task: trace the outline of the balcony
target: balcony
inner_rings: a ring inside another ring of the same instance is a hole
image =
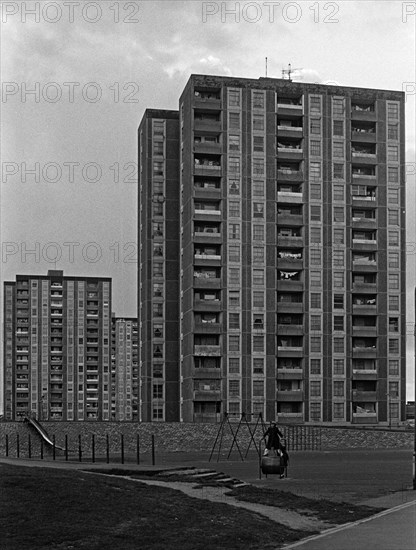
[[[353,347],[352,350],[354,359],[355,358],[375,358],[377,355],[377,348],[375,347]]]
[[[288,100],[279,99],[278,97],[276,107],[278,113],[294,115],[293,114],[303,115],[303,105],[301,100],[294,99],[292,100],[288,99]]]
[[[352,328],[352,335],[358,337],[362,336],[363,337],[369,336],[370,337],[375,337],[377,334],[377,327],[375,326],[353,325]],[[357,351],[357,348],[354,348],[353,351]]]
[[[194,423],[217,423],[221,422],[223,416],[219,413],[194,413],[193,418]]]
[[[222,310],[222,304],[220,300],[208,300],[194,299],[194,309],[195,311],[206,312],[215,311],[213,312],[218,312]]]
[[[221,210],[219,209],[201,209],[195,208],[194,212],[196,220],[201,219],[202,215],[204,217],[208,216],[213,217],[220,217],[221,215]]]
[[[302,335],[304,332],[304,328],[302,324],[278,324],[277,327],[277,334],[280,335]]]
[[[197,356],[220,356],[221,354],[221,349],[220,345],[194,345],[194,355]]]
[[[303,193],[301,192],[282,191],[278,191],[277,194],[277,201],[280,203],[296,203],[298,204],[303,202]],[[302,217],[303,216],[299,216],[301,219],[301,223],[303,222]]]
[[[352,423],[355,424],[378,424],[377,413],[374,412],[370,413],[364,412],[362,413],[353,413],[352,418]]]
[[[220,232],[202,231],[195,231],[194,234],[194,241],[199,243],[210,242],[220,243],[222,240],[222,236]]]
[[[303,390],[299,389],[300,390],[278,390],[277,393],[276,397],[278,402],[297,401],[303,401],[304,399],[304,395]]]
[[[213,118],[201,118],[194,116],[194,132],[200,132],[200,131],[217,133],[221,132],[221,121]]]
[[[353,286],[352,290],[354,291],[361,292],[367,292],[365,293],[373,292],[377,292],[377,287],[376,283],[356,282],[353,281]]]
[[[303,152],[302,148],[290,147],[279,146],[277,149],[277,157],[282,160],[302,160],[303,156]]]
[[[194,167],[194,175],[197,176],[209,176],[220,177],[221,175],[222,170],[221,165],[207,164],[195,164]]]
[[[197,153],[205,153],[220,154],[222,150],[222,146],[221,143],[213,141],[195,141],[194,139],[194,152]]]
[[[298,380],[303,379],[303,370],[300,368],[278,368],[277,373],[277,379],[280,380]]]
[[[376,227],[377,221],[375,216],[374,218],[358,217],[353,215],[352,220],[352,228],[355,229],[364,229],[368,228],[371,229],[375,227]]]
[[[218,334],[222,332],[222,327],[221,323],[217,322],[213,323],[203,322],[204,321],[200,322],[195,321],[194,326],[194,331],[199,333],[202,334]]]
[[[353,371],[352,378],[354,380],[377,380],[378,376],[378,373],[376,369],[354,369],[354,367],[352,373]]]
[[[203,275],[199,274],[198,275],[194,274],[194,287],[201,288],[205,288],[220,289],[221,287],[221,280],[220,278],[212,277],[204,277]]]
[[[279,169],[278,167],[277,172],[277,180],[281,182],[302,182],[304,178],[303,177],[303,171],[301,170]]]
[[[303,237],[300,235],[286,235],[278,234],[277,237],[277,245],[280,247],[285,247],[289,248],[294,247],[303,247]]]
[[[303,313],[304,307],[303,303],[301,302],[288,302],[284,301],[286,302],[278,302],[277,305],[277,313]]]
[[[303,259],[301,253],[295,253],[291,254],[282,252],[278,250],[277,267],[279,269],[288,269],[286,270],[294,269],[298,270],[302,269],[303,265]]]
[[[304,287],[304,283],[302,281],[286,280],[278,280],[277,283],[277,290],[280,291],[291,291],[295,292],[298,291],[302,291]],[[293,309],[290,311],[294,312],[297,310]],[[301,303],[300,305],[303,307]],[[279,311],[281,311],[280,309],[279,307]]]
[[[370,402],[376,402],[377,400],[377,392],[375,391],[366,391],[354,390],[353,388],[352,393],[352,400],[357,402],[361,402],[365,403]]]
[[[205,110],[212,110],[219,111],[221,108],[221,101],[219,93],[209,92],[204,92],[194,91],[193,104],[194,108],[199,108]]]
[[[294,423],[303,422],[303,413],[301,412],[278,412],[277,415],[278,421],[284,423]]]
[[[197,253],[195,254],[194,255],[194,259],[199,262],[202,261],[216,261],[220,262],[221,260],[221,255],[217,254],[205,254]]]
[[[360,106],[356,105],[356,106],[352,105],[351,112],[351,118],[354,122],[355,120],[360,121],[377,121],[377,115],[375,111],[375,106]]]

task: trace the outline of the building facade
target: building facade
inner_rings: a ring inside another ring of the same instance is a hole
[[[39,420],[110,420],[111,400],[111,278],[65,277],[62,271],[48,271],[47,276],[16,275],[16,282],[5,282],[4,287],[4,415],[6,420],[19,420],[30,414],[35,414]]]
[[[118,421],[138,421],[138,416],[139,391],[138,334],[138,324],[136,318],[118,318],[113,314],[112,319],[111,360],[111,420]]]
[[[142,404],[143,419],[156,420],[153,364],[176,379],[172,393],[179,406],[172,414],[180,421],[216,421],[224,411],[238,419],[242,412],[255,419],[261,413],[263,418],[306,423],[361,423],[398,424],[405,417],[405,227],[404,96],[402,92],[308,84],[269,78],[253,79],[192,75],[179,99],[179,119],[171,112],[169,121],[148,111],[140,127],[140,212],[147,212],[146,229],[140,220],[140,360],[146,397]],[[152,208],[161,162],[158,157],[166,145],[158,145],[155,130],[159,122],[174,135],[178,145],[163,162],[163,178],[180,183],[165,188],[162,214],[176,215],[180,223],[164,243],[163,254],[168,258],[170,249],[179,259],[179,285],[165,283],[179,304],[177,336],[180,346],[176,356],[150,357],[159,323],[153,315],[157,297],[150,298],[150,286],[157,284],[149,230],[158,220]]]
[[[180,378],[178,357],[179,352],[179,116],[177,111],[147,110],[138,130],[139,154],[138,160],[140,171],[138,216],[139,232],[138,238],[139,250],[138,299],[140,344],[139,353],[140,383],[140,421],[177,421],[179,417],[179,390]]]

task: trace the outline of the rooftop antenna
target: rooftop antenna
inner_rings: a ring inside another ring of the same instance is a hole
[[[289,80],[290,82],[292,81],[291,76],[291,75],[293,72],[302,70],[302,68],[296,68],[292,69],[290,62],[288,65],[288,69],[282,69],[282,78],[285,79]]]
[[[269,58],[265,57],[265,75],[266,79],[268,75],[268,59]]]

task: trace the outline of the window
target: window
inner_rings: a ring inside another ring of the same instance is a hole
[[[310,359],[310,374],[313,375],[320,375],[321,373],[321,359]]]
[[[389,375],[394,375],[392,376],[399,375],[399,360],[394,359],[390,359],[389,362]]]
[[[344,353],[344,337],[334,337],[333,339],[334,353]]]
[[[159,135],[164,135],[164,122],[162,121],[153,121],[153,134],[154,136]]]
[[[311,315],[310,320],[310,328],[311,332],[321,332],[322,329],[321,324],[321,316],[319,315]]]
[[[344,331],[344,317],[342,316],[334,316],[334,318],[333,327],[334,331]]]
[[[390,418],[398,419],[399,417],[399,403],[389,403],[389,414]]]
[[[320,222],[321,220],[321,207],[319,206],[311,206],[311,221],[316,221]]]
[[[153,175],[156,176],[163,176],[164,174],[164,162],[162,161],[154,161],[153,164]]]
[[[254,247],[253,248],[253,262],[256,263],[264,263],[265,259],[265,251],[264,247],[260,247],[256,246]]]
[[[334,272],[333,275],[333,287],[336,288],[344,288],[345,285],[344,280],[344,273],[342,272]]]
[[[264,374],[264,359],[262,358],[253,358],[253,374],[261,375]]]
[[[229,380],[229,396],[232,397],[240,397],[240,381],[238,380]]]
[[[252,166],[253,174],[258,177],[264,174],[264,160],[261,158],[254,158],[252,162],[253,162]]]
[[[319,336],[311,336],[310,339],[310,349],[311,353],[320,353],[321,351],[321,337]]]
[[[163,384],[153,384],[153,399],[163,399]]]
[[[399,105],[396,103],[387,103],[387,117],[389,120],[394,119],[398,119],[399,113]]]
[[[264,397],[264,381],[262,380],[253,380],[253,397],[255,398]]]
[[[344,251],[342,250],[334,250],[332,251],[333,259],[333,266],[337,266],[340,267],[344,266]]]
[[[240,403],[238,402],[229,402],[228,407],[229,414],[235,416],[239,416],[240,414]]]
[[[399,253],[397,252],[390,252],[389,255],[389,268],[399,268]]]
[[[389,274],[388,277],[388,288],[391,290],[398,290],[399,288],[399,274]]]
[[[155,323],[153,326],[153,336],[156,338],[163,338],[163,324],[160,323],[160,324]]]
[[[344,222],[345,218],[344,209],[344,207],[334,207],[334,222]]]
[[[252,190],[253,196],[257,196],[262,197],[264,196],[264,181],[256,180],[254,180],[252,186]]]
[[[232,240],[239,240],[240,238],[240,224],[229,224],[229,229],[228,227],[229,233],[229,239]]]
[[[319,248],[310,248],[310,264],[313,265],[321,265],[322,261],[322,250]]]
[[[311,183],[310,186],[310,199],[315,200],[321,200],[321,184],[319,183]]]
[[[317,309],[321,309],[321,294],[319,293],[311,293],[311,308]]]
[[[228,361],[228,370],[229,374],[239,374],[240,372],[240,359],[238,358],[229,358]]]
[[[229,335],[229,351],[235,352],[239,352],[240,350],[240,336],[238,335]]]
[[[334,120],[333,123],[333,135],[336,136],[344,136],[344,121],[340,120]]]
[[[253,315],[253,329],[256,330],[263,330],[264,328],[264,314],[263,314],[258,313]]]
[[[153,262],[153,276],[156,277],[163,277],[163,263],[154,261],[156,262]]]
[[[228,260],[231,262],[240,262],[240,246],[238,245],[229,245],[228,248]]]
[[[240,202],[236,201],[231,201],[230,199],[229,204],[229,216],[232,217],[240,217]]]
[[[345,117],[345,108],[344,99],[342,98],[333,98],[332,100],[332,104],[333,116]]]
[[[342,185],[334,185],[333,188],[333,200],[338,201],[344,201],[345,199],[344,186]]]
[[[233,178],[229,178],[228,185],[228,191],[229,195],[239,195],[240,193],[240,183],[239,179]]]
[[[264,307],[264,292],[260,291],[253,291],[253,307],[262,308]]]
[[[238,268],[229,268],[228,272],[229,274],[228,281],[230,285],[240,285],[240,269]]]
[[[264,285],[264,270],[262,269],[253,269],[253,285]]]
[[[391,140],[398,140],[398,124],[388,124],[388,139]]]
[[[153,156],[162,156],[164,151],[164,145],[163,141],[154,141],[153,144]]]
[[[387,150],[387,160],[390,161],[397,162],[399,159],[399,150],[397,145],[388,145]]]
[[[309,165],[309,177],[310,181],[319,181],[321,178],[321,163],[319,162],[310,162]]]
[[[399,203],[399,189],[391,188],[389,188],[388,191],[388,203],[398,205]]]
[[[344,307],[344,295],[342,294],[334,294],[334,309],[343,309]]]
[[[256,218],[264,218],[264,203],[257,202],[253,202],[253,217]]]
[[[238,135],[229,135],[228,140],[228,147],[230,151],[240,151],[240,136]]]
[[[399,225],[399,212],[398,210],[388,209],[388,224],[391,225]]]
[[[399,331],[399,318],[397,317],[390,317],[389,320],[389,332],[398,333]]]
[[[390,354],[398,354],[399,352],[399,340],[396,338],[389,338],[389,348],[388,350]]]
[[[321,142],[316,140],[311,140],[310,143],[310,155],[313,156],[321,156]]]
[[[239,307],[240,305],[240,291],[236,291],[232,290],[233,291],[229,291],[229,306],[232,307]]]
[[[309,406],[310,418],[311,420],[320,421],[321,417],[321,403],[317,402],[311,402]]]
[[[257,335],[253,336],[253,352],[264,352],[264,336],[262,335]]]
[[[389,296],[389,310],[392,311],[399,311],[399,296]]]
[[[310,113],[313,114],[320,114],[321,112],[321,98],[318,96],[311,96],[309,97],[309,101]]]
[[[163,298],[163,293],[164,287],[163,283],[160,283],[156,282],[154,283],[153,284],[153,295],[154,297]]]
[[[310,271],[310,286],[313,287],[320,287],[322,283],[321,282],[321,272],[319,271]]]
[[[397,167],[390,167],[389,165],[388,170],[388,182],[391,183],[399,183],[399,168]]]
[[[336,158],[344,158],[344,142],[333,141],[333,157]]]
[[[264,115],[260,114],[254,114],[253,117],[253,130],[256,131],[264,131]]]
[[[321,242],[321,228],[317,227],[311,227],[310,230],[310,242],[316,244],[322,243]]]
[[[321,123],[320,119],[310,119],[310,134],[316,135],[320,135],[321,133]]]
[[[389,382],[389,397],[392,398],[398,398],[399,396],[399,382],[393,381],[394,382]]]
[[[333,386],[333,393],[334,397],[344,397],[344,382],[342,381],[334,381]]]
[[[333,418],[336,419],[341,420],[339,419],[344,419],[344,403],[333,403]]]
[[[334,375],[343,375],[344,373],[344,359],[334,359],[333,362],[333,367]]]
[[[391,246],[399,246],[399,231],[395,230],[389,230],[388,233],[388,245]]]
[[[334,163],[333,166],[333,175],[334,179],[344,179],[344,164]]]
[[[229,128],[232,129],[240,129],[240,113],[229,112]]]
[[[263,92],[259,92],[253,91],[252,94],[252,100],[253,108],[262,109],[264,108],[264,94]]]
[[[228,90],[228,105],[231,106],[239,106],[240,104],[240,91],[238,90]]]
[[[262,136],[253,136],[253,151],[256,152],[264,152],[264,137]]]
[[[321,395],[321,381],[313,380],[311,380],[310,383],[310,396],[313,397],[320,397]]]
[[[152,419],[155,420],[163,420],[163,407],[161,406],[154,406],[152,409]]]
[[[240,327],[240,317],[239,313],[229,313],[229,329],[237,329],[237,331]]]
[[[162,317],[163,315],[163,304],[161,303],[153,303],[152,307],[153,313],[153,317],[155,318]]]
[[[229,173],[234,174],[239,174],[240,172],[240,159],[237,157],[230,157],[228,161],[228,169]]]
[[[264,240],[264,235],[265,227],[262,225],[258,225],[254,224],[253,227],[253,240],[265,241]]]

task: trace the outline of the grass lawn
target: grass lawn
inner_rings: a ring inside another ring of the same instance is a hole
[[[270,521],[262,516],[224,504],[193,499],[173,489],[150,486],[118,478],[91,475],[85,472],[32,467],[25,467],[0,464],[0,549],[5,550],[134,550],[158,549],[168,550],[175,548],[186,550],[251,549],[272,549],[305,536],[304,532],[294,530]]]

